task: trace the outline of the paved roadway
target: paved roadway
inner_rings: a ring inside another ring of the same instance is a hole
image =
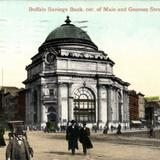
[[[37,131],[38,132],[29,132],[28,135],[28,139],[30,143],[34,150],[34,156],[31,160],[158,160],[160,156],[160,140],[156,139],[141,138],[131,137],[127,137],[112,135],[105,135],[98,133],[92,133],[91,137],[93,142],[94,148],[89,151],[88,155],[84,156],[82,153],[82,148],[80,142],[79,145],[79,149],[74,156],[67,150],[67,142],[65,139],[65,134],[61,133],[45,133]],[[3,147],[5,148],[0,148],[0,160],[5,160],[5,149],[7,148]],[[8,140],[6,140],[6,143],[8,143]]]

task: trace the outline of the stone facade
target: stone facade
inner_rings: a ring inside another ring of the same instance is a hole
[[[138,93],[138,99],[139,113],[139,119],[145,119],[145,102],[144,95],[142,93]]]
[[[27,78],[24,82],[26,89],[26,118],[27,124],[45,126],[46,121],[52,121],[58,123],[66,123],[74,118],[78,122],[86,121],[91,125],[105,126],[105,124],[112,125],[110,124],[116,125],[120,122],[125,125],[129,125],[129,119],[128,96],[127,92],[129,83],[123,81],[113,74],[113,70],[114,62],[102,51],[98,50],[97,46],[92,42],[86,33],[84,33],[80,38],[78,33],[85,32],[80,29],[71,24],[66,19],[66,23],[53,31],[39,49],[39,53],[32,57],[32,63],[26,67],[27,73]],[[64,37],[64,35],[71,36],[75,37]],[[69,29],[71,33],[69,34]],[[57,38],[60,34],[61,36]],[[60,33],[57,31],[60,30]]]

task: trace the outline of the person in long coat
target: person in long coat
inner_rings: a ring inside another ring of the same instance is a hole
[[[120,135],[122,133],[121,130],[121,124],[119,124],[117,128],[117,135]]]
[[[79,133],[79,129],[77,125],[76,127],[76,123],[73,119],[71,122],[71,125],[67,128],[66,135],[66,139],[68,142],[68,150],[72,150],[71,151],[73,155],[75,154],[75,150],[78,149],[78,143]]]
[[[3,127],[0,126],[0,147],[6,146],[6,144],[4,138],[5,131]]]
[[[93,148],[93,146],[89,137],[90,137],[90,130],[87,126],[86,128],[86,122],[83,122],[83,126],[80,130],[80,135],[79,139],[82,144],[83,150],[83,152],[86,156],[87,152],[87,149]]]
[[[22,132],[16,132],[15,135],[15,137],[9,141],[9,143],[6,150],[6,160],[30,160],[31,158],[32,156],[33,158],[33,150],[30,146],[26,138],[24,138],[24,134],[23,136]]]

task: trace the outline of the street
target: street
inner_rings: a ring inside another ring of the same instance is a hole
[[[79,150],[77,150],[75,155],[74,156],[68,151],[67,146],[67,142],[65,139],[65,134],[63,133],[44,133],[40,131],[36,131],[38,132],[29,132],[28,135],[28,140],[34,151],[34,156],[31,160],[158,160],[160,156],[160,145],[159,140],[153,139],[153,140],[146,138],[134,138],[112,135],[105,135],[98,133],[92,133],[91,135],[94,148],[90,150],[86,156],[82,154],[82,147],[80,143],[79,144]],[[0,160],[5,160],[5,153],[6,147],[2,148],[0,148]],[[6,133],[5,138],[6,138],[6,142],[8,145],[7,135]]]

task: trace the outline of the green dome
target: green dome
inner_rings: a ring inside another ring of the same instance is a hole
[[[64,39],[68,38],[79,39],[84,39],[90,41],[91,41],[90,37],[87,34],[87,33],[80,28],[79,28],[72,24],[64,24],[62,25],[51,32],[46,39],[46,41],[49,41],[57,39]]]
[[[75,26],[76,25],[70,24],[71,22],[69,18],[69,16],[67,16],[67,19],[65,21],[66,23],[55,29],[48,35],[45,41],[39,48],[39,50],[40,50],[47,47],[54,46],[54,47],[61,46],[74,45],[78,45],[82,46],[89,47],[96,50],[98,49],[97,47],[91,40],[87,33],[80,28]]]
[[[71,22],[69,18],[69,17],[68,15],[66,21],[65,19],[66,24],[64,24],[52,31],[48,36],[46,40],[47,41],[55,40],[56,39],[67,39],[65,38],[69,39],[68,38],[78,39],[82,39],[86,40],[91,41],[90,37],[87,34],[87,33],[80,28],[79,28],[72,24],[70,24]]]

